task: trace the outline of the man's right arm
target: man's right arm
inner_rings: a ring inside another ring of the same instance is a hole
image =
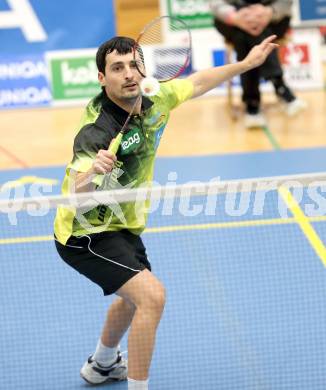
[[[93,182],[93,179],[98,175],[103,175],[112,171],[115,163],[117,159],[116,156],[107,150],[99,150],[90,169],[86,172],[77,172],[74,182],[75,186],[75,193],[84,192],[89,192],[94,191],[96,186]]]

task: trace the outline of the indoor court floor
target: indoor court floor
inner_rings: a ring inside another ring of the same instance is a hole
[[[191,217],[182,215],[178,203],[168,206],[172,212],[162,216],[162,205],[150,215],[149,227],[143,236],[155,274],[164,282],[167,290],[167,306],[159,329],[151,373],[150,387],[157,390],[193,389],[218,390],[325,390],[326,348],[325,330],[326,326],[326,279],[324,257],[318,255],[295,219],[289,214],[288,220],[279,221],[280,203],[277,193],[273,192],[267,196],[261,215],[253,215],[251,198],[246,212],[236,216],[229,216],[226,196],[219,195],[215,215],[200,214]],[[33,217],[24,212],[8,215],[1,213],[0,264],[0,303],[2,310],[0,329],[0,344],[4,359],[0,369],[1,388],[8,390],[41,390],[84,389],[89,388],[79,376],[79,369],[96,344],[107,307],[112,298],[104,298],[100,289],[73,271],[60,260],[55,250],[52,238],[52,227],[54,212],[50,211],[41,217]],[[183,157],[162,157],[157,160],[155,180],[164,186],[171,177],[170,173],[175,171],[176,182],[207,181],[217,176],[224,180],[288,175],[326,171],[326,147],[315,148]],[[63,166],[5,170],[0,171],[0,183],[11,183],[11,196],[19,193],[19,178],[24,184],[25,196],[29,196],[32,183],[40,183],[40,193],[58,194],[64,170]],[[322,218],[310,222],[322,243],[325,255],[326,233],[325,209]],[[111,383],[99,387],[126,390],[127,383]],[[122,344],[122,350],[126,351],[126,339]],[[201,202],[196,198],[193,205],[197,205]]]
[[[189,204],[176,200],[159,203],[151,214],[143,237],[154,273],[161,279],[167,289],[167,302],[158,333],[150,374],[150,390],[326,390],[326,186],[322,183],[318,191],[302,190],[286,205],[281,192],[269,191],[258,209],[254,192],[220,194],[215,198],[194,197]],[[104,297],[100,289],[66,265],[58,256],[53,241],[53,222],[55,210],[6,211],[2,202],[9,198],[59,195],[65,166],[71,160],[73,139],[84,107],[57,107],[0,111],[0,306],[1,310],[0,333],[0,390],[86,390],[92,388],[79,377],[80,368],[95,348],[108,306],[114,297]],[[309,104],[307,109],[295,118],[286,118],[273,94],[263,93],[263,107],[269,126],[259,130],[245,130],[241,116],[236,122],[231,119],[225,96],[199,98],[183,104],[173,112],[160,144],[155,172],[155,181],[162,185],[195,182],[202,183],[213,179],[235,180],[321,173],[326,174],[326,94],[324,90],[298,91],[298,96]],[[158,0],[116,0],[117,35],[137,36],[143,24],[161,13]],[[127,383],[107,383],[96,387],[100,389],[127,390]],[[121,351],[127,352],[127,337],[122,340]]]

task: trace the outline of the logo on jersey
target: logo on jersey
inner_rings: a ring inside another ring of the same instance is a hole
[[[124,135],[121,144],[121,154],[123,155],[128,154],[134,151],[135,150],[141,145],[143,141],[143,137],[139,130],[137,129],[133,129]]]

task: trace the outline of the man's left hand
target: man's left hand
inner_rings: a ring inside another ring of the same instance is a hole
[[[275,49],[279,47],[279,45],[272,42],[278,36],[274,35],[271,35],[265,39],[258,45],[254,46],[248,54],[243,61],[245,63],[249,70],[256,67],[261,65],[266,59],[269,54]]]

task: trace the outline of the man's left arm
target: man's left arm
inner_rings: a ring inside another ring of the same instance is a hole
[[[196,97],[201,95],[216,87],[225,81],[239,74],[241,74],[260,65],[264,62],[271,51],[278,47],[278,45],[271,42],[277,37],[272,35],[253,48],[246,57],[245,59],[236,63],[208,69],[199,71],[189,76],[188,78],[193,84],[194,89],[192,97]]]

